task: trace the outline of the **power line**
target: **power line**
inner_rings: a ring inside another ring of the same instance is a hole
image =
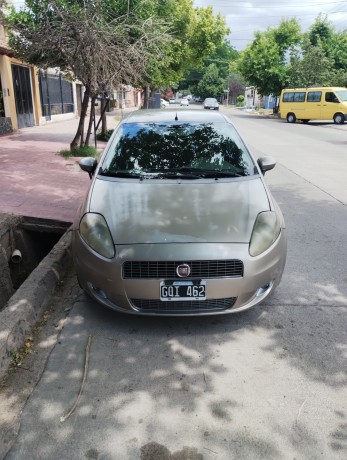
[[[208,5],[217,8],[234,8],[236,7],[242,9],[261,9],[288,8],[306,8],[310,6],[329,6],[333,4],[346,4],[347,0],[343,0],[331,2],[324,2],[318,3],[314,2],[295,4],[294,5],[286,2],[279,4],[277,1],[277,5],[273,5],[273,2],[266,2],[268,3],[261,2],[257,2],[252,6],[245,5],[241,2],[234,2],[228,1],[224,2],[222,1],[214,0],[213,5]],[[200,3],[199,1],[195,3]],[[236,4],[239,3],[239,5]]]

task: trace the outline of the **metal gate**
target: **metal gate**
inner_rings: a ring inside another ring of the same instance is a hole
[[[39,81],[41,101],[42,114],[47,120],[51,120],[51,116],[75,112],[74,111],[74,105],[72,84],[63,78],[61,74],[48,74],[47,72],[40,70],[39,75]]]
[[[21,66],[12,64],[12,72],[14,91],[15,100],[18,124],[18,128],[30,127],[35,125],[31,87],[31,83],[29,69],[26,67]]]

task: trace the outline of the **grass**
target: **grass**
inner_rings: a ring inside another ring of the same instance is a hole
[[[59,152],[60,155],[65,158],[74,157],[96,157],[97,155],[97,151],[95,147],[89,146],[82,146],[84,147],[79,147],[73,150],[63,150]]]
[[[107,133],[101,133],[103,132],[98,133],[96,137],[97,137],[97,140],[104,141],[108,141],[112,134],[114,130],[112,129],[110,129],[105,132]]]

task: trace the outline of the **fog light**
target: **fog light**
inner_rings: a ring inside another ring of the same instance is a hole
[[[91,288],[95,294],[99,297],[103,299],[107,299],[107,296],[105,292],[101,289],[97,287],[95,287],[92,285],[91,284]]]
[[[262,296],[268,292],[272,288],[273,282],[269,282],[271,283],[268,283],[262,287],[258,289],[255,296],[258,297]]]

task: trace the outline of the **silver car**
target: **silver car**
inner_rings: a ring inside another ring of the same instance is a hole
[[[81,168],[89,173],[92,180],[89,191],[73,224],[73,253],[78,280],[85,292],[102,305],[121,312],[146,315],[207,315],[239,312],[254,306],[265,299],[280,281],[286,260],[286,232],[282,214],[264,182],[263,174],[275,166],[273,157],[263,157],[255,161],[229,119],[219,112],[207,113],[202,110],[168,110],[135,111],[121,122],[113,134],[98,164],[95,159],[85,158],[80,161]]]
[[[212,98],[206,98],[204,101],[204,109],[215,110],[219,110],[219,104],[217,100],[218,99]]]

